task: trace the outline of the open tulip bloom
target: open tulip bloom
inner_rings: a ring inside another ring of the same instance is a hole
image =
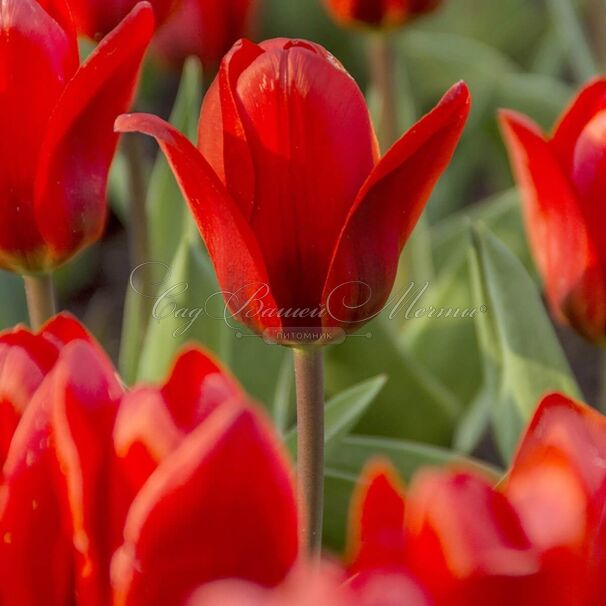
[[[572,326],[591,341],[606,342],[606,235],[603,228],[603,213],[606,167],[606,79],[600,78],[589,83],[577,96],[561,118],[552,136],[546,137],[537,125],[524,116],[511,111],[502,111],[501,123],[514,171],[523,197],[527,231],[536,262],[546,285],[547,298],[556,317]]]
[[[76,34],[66,0],[39,3],[35,0],[3,0],[0,12],[0,118],[3,133],[0,156],[0,268],[22,273],[48,272],[65,262],[100,236],[105,223],[107,174],[117,145],[117,137],[111,128],[116,116],[128,109],[134,93],[142,59],[154,30],[154,15],[149,3],[140,3],[99,45],[84,64],[80,67]]]
[[[366,104],[360,90],[341,64],[320,45],[300,40],[276,39],[257,45],[245,40],[237,43],[222,61],[219,73],[206,96],[201,110],[198,148],[172,126],[154,115],[138,114],[121,116],[115,124],[119,132],[143,132],[155,137],[166,154],[205,241],[230,311],[244,325],[274,341],[294,345],[334,339],[363,325],[381,311],[393,287],[400,254],[436,182],[448,164],[464,127],[470,106],[468,88],[460,82],[381,158]]]

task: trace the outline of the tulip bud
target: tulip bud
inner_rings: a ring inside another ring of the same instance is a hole
[[[134,92],[143,55],[152,36],[154,24],[152,9],[146,2],[140,3],[126,18],[97,48],[83,65],[78,67],[79,60],[76,35],[64,0],[55,0],[49,13],[35,0],[5,0],[0,11],[0,27],[3,33],[0,58],[1,102],[0,122],[3,134],[0,169],[0,268],[23,273],[47,272],[57,267],[100,237],[105,222],[107,174],[118,142],[112,127],[115,117],[128,108]]]
[[[375,28],[387,28],[400,27],[415,17],[434,10],[441,4],[442,0],[324,0],[328,10],[335,20],[346,26],[369,26]]]
[[[603,206],[606,187],[606,79],[601,78],[594,81],[582,90],[562,117],[553,135],[548,137],[528,118],[510,111],[501,112],[501,124],[514,172],[522,194],[526,226],[535,260],[544,281],[548,300],[554,316],[563,323],[569,324],[589,340],[599,343],[606,343],[606,241]]]
[[[220,3],[213,0],[182,0],[181,4],[155,36],[155,50],[162,61],[179,68],[188,56],[197,56],[205,67],[216,67],[221,59],[238,39],[249,36],[257,2],[256,0],[224,0]]]

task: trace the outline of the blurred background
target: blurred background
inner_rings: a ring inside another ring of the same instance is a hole
[[[539,298],[539,284],[528,252],[516,193],[496,119],[497,108],[513,108],[530,116],[548,131],[580,85],[606,65],[606,2],[558,0],[445,0],[442,8],[393,33],[398,65],[392,76],[398,91],[402,132],[433,105],[454,82],[463,78],[471,89],[474,104],[471,119],[452,163],[430,200],[422,226],[413,241],[414,259],[400,281],[401,292],[412,278],[417,285],[430,283],[422,301],[447,308],[487,307],[483,319],[430,319],[378,318],[358,335],[328,351],[327,386],[329,397],[344,393],[357,404],[340,430],[353,428],[354,435],[343,435],[329,453],[327,539],[336,546],[341,541],[344,509],[353,478],[368,455],[389,453],[406,477],[420,463],[466,453],[498,466],[504,464],[530,405],[545,391],[559,388],[584,395],[591,403],[599,400],[600,353],[568,330],[553,327]],[[257,398],[270,410],[279,429],[287,435],[293,419],[290,359],[287,352],[225,326],[221,319],[201,317],[183,333],[183,319],[150,317],[149,304],[129,286],[128,204],[132,194],[123,155],[116,157],[109,193],[112,211],[104,239],[57,274],[61,305],[83,319],[117,362],[126,381],[162,379],[176,350],[192,338],[215,351]],[[190,309],[198,307],[217,289],[212,270],[171,175],[151,140],[141,139],[153,257],[161,279],[170,267],[170,284],[186,283],[189,287],[178,296],[178,305]],[[259,40],[279,36],[311,39],[324,45],[346,66],[375,107],[368,72],[369,32],[343,29],[330,20],[320,0],[261,0],[255,37]],[[163,115],[193,137],[204,80],[195,61],[187,63],[182,75],[148,59],[136,108]],[[27,320],[20,278],[0,272],[0,329]],[[145,324],[145,340],[121,339],[122,327]],[[561,357],[548,351],[552,342],[564,352]],[[475,236],[469,227],[480,226]]]

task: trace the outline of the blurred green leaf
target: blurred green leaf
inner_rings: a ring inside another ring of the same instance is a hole
[[[153,262],[169,263],[173,258],[186,228],[187,222],[192,220],[186,204],[171,170],[163,154],[159,152],[150,178],[147,205],[149,220],[151,254]],[[195,140],[202,93],[202,69],[198,59],[191,58],[185,64],[179,89],[169,121],[191,140]]]
[[[440,444],[448,443],[457,417],[461,410],[461,404],[426,367],[419,363],[399,342],[399,324],[395,319],[389,320],[388,312],[363,328],[360,333],[348,337],[345,343],[330,348],[327,352],[327,383],[330,393],[338,393],[350,386],[357,380],[383,374],[387,374],[388,380],[376,402],[367,412],[354,430],[360,433],[405,438]]]
[[[420,467],[429,466],[441,467],[447,464],[461,466],[481,472],[496,480],[502,475],[501,471],[469,457],[462,453],[447,449],[416,442],[386,438],[352,435],[341,439],[336,447],[331,452],[327,458],[327,466],[357,476],[368,462],[374,458],[383,458],[389,460],[396,468],[404,480],[410,481],[414,474]]]
[[[578,81],[583,82],[597,74],[599,70],[593,56],[585,33],[581,25],[575,4],[570,0],[547,0],[547,5],[556,31],[559,35],[570,60],[569,65],[573,70]]]
[[[342,553],[344,548],[348,522],[349,518],[348,513],[350,508],[352,495],[358,480],[357,476],[326,467],[325,471],[324,492],[325,501],[324,510],[323,543],[337,553]]]
[[[232,330],[221,318],[223,303],[222,298],[214,295],[219,292],[213,268],[207,256],[202,252],[200,240],[193,228],[183,238],[174,259],[159,288],[158,297],[155,302],[144,343],[137,375],[138,380],[152,382],[160,381],[167,373],[177,351],[190,341],[200,343],[213,352],[222,360],[227,360]],[[210,304],[214,302],[216,307]]]
[[[348,389],[330,399],[326,404],[325,411],[325,440],[326,456],[328,456],[335,446],[344,435],[348,434],[375,399],[386,383],[386,376],[378,376]],[[295,459],[297,451],[297,431],[295,427],[286,437],[286,445]]]
[[[186,231],[190,226],[192,221],[172,172],[162,153],[158,153],[148,186],[147,211],[149,222],[150,250],[154,282],[162,280],[167,267],[172,263]],[[136,379],[143,344],[139,341],[141,333],[139,326],[141,321],[146,323],[147,319],[141,319],[142,315],[148,313],[144,298],[129,285],[126,295],[120,355],[120,369],[125,381],[130,384]],[[180,86],[170,119],[171,123],[182,132],[192,137],[194,133],[200,102],[202,83],[201,68],[198,60],[190,59],[185,65]],[[118,156],[113,169],[115,198],[118,202],[118,212],[126,226],[128,222],[128,213],[124,205],[120,206],[119,200],[128,200],[128,195],[124,190],[127,180],[127,167],[122,156]],[[158,361],[158,369],[164,369],[166,364]],[[151,365],[149,360],[145,366]]]
[[[478,339],[484,362],[485,386],[480,396],[484,402],[492,400],[491,415],[492,425],[499,449],[506,461],[510,460],[523,428],[529,420],[542,396],[551,391],[559,391],[577,398],[580,393],[561,348],[535,285],[521,264],[501,242],[483,226],[473,230],[473,245],[470,258],[474,296],[478,308],[484,306],[485,312],[477,316]]]
[[[28,319],[24,288],[23,279],[18,275],[0,270],[0,330],[8,328],[20,323],[27,323]]]

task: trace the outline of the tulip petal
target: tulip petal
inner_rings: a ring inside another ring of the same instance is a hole
[[[153,473],[131,507],[124,531],[125,543],[116,554],[112,566],[116,605],[150,605],[181,604],[196,587],[210,581],[233,577],[271,586],[281,582],[294,562],[297,554],[297,514],[291,478],[285,463],[265,425],[251,410],[235,404],[221,407],[183,441],[182,445]]]
[[[161,461],[177,448],[184,438],[186,434],[177,427],[164,399],[158,390],[150,388],[138,388],[125,396],[122,400],[115,424],[113,436],[116,453],[120,459],[120,466],[129,482],[132,498],[136,495]]]
[[[208,163],[197,149],[185,137],[169,124],[153,115],[143,114],[119,116],[115,128],[120,132],[141,132],[155,138],[169,161],[208,249],[220,284],[231,311],[236,317],[247,316],[247,324],[255,324],[260,332],[266,327],[280,327],[280,319],[273,314],[261,320],[258,314],[276,309],[264,262],[255,239],[243,216]]]
[[[112,433],[119,402],[123,392],[109,361],[100,355],[96,348],[82,341],[76,341],[65,348],[53,372],[51,420],[58,467],[63,478],[60,483],[61,497],[67,505],[66,517],[70,520],[73,545],[76,552],[76,591],[83,604],[109,604],[109,565],[111,556],[121,541],[121,532],[127,507],[113,447]]]
[[[576,143],[582,131],[588,122],[600,111],[606,109],[606,78],[596,78],[588,83],[575,98],[564,113],[554,131],[551,144],[564,169],[568,175],[571,171]]]
[[[405,508],[404,493],[396,474],[388,463],[376,463],[362,473],[358,495],[354,499],[351,516],[350,556],[353,563],[351,568],[356,572],[375,569],[402,569],[405,564],[405,541],[404,520]]]
[[[43,338],[53,344],[58,350],[69,343],[78,340],[82,340],[97,345],[92,336],[80,322],[69,313],[63,312],[54,317],[45,324],[41,331]]]
[[[575,401],[561,394],[556,393],[548,396],[543,399],[526,431],[514,460],[513,469],[524,464],[527,458],[534,457],[537,449],[556,449],[565,454],[569,460],[577,469],[587,488],[592,494],[596,494],[606,479],[606,418],[590,407]]]
[[[572,179],[578,195],[580,209],[583,214],[588,231],[592,234],[592,239],[595,244],[601,259],[606,262],[606,242],[603,236],[602,226],[606,217],[603,203],[606,190],[606,109],[597,113],[586,125],[580,134],[575,146],[572,167]]]
[[[606,321],[606,310],[601,303],[606,293],[606,283],[600,269],[599,256],[571,183],[564,173],[550,146],[536,125],[523,116],[509,111],[501,113],[501,124],[514,172],[520,185],[524,206],[525,222],[534,256],[541,272],[546,281],[546,290],[552,311],[557,318],[568,321],[589,338],[601,333]]]
[[[533,549],[522,528],[518,515],[505,496],[496,491],[481,477],[464,472],[426,471],[417,476],[408,493],[407,506],[407,522],[409,546],[409,563],[414,574],[432,593],[437,604],[447,604],[451,606],[480,606],[484,604],[504,605],[513,603],[528,605],[535,603],[540,595],[540,559],[538,551]]]
[[[364,98],[356,83],[340,64],[318,45],[298,40],[277,40],[261,45],[264,51],[241,72],[233,89],[252,155],[255,175],[255,203],[249,222],[259,244],[267,267],[274,296],[280,308],[318,310],[332,250],[356,195],[378,158],[378,147]],[[317,326],[319,318],[288,318],[294,326]],[[227,155],[226,162],[233,160]]]
[[[393,285],[400,253],[417,221],[435,184],[449,162],[461,135],[470,109],[469,91],[464,83],[458,83],[448,92],[437,106],[406,133],[388,152],[375,168],[362,187],[344,225],[332,253],[332,258],[322,297],[328,312],[325,321],[326,325],[354,329],[357,323],[366,322],[380,311],[386,302]]]
[[[56,349],[41,337],[32,334],[24,329],[17,329],[11,332],[0,335],[0,470],[4,464],[14,432],[23,413],[47,373],[55,362],[57,355]]]
[[[240,397],[242,393],[235,380],[228,375],[208,353],[196,348],[191,348],[181,353],[177,359],[168,380],[161,390],[176,425],[185,432],[190,432],[208,417],[222,403],[235,397]]]
[[[73,75],[78,63],[78,56],[73,32],[69,34],[34,0],[5,0],[0,8],[0,128],[2,135],[0,142],[0,161],[3,168],[0,174],[0,251],[0,267],[15,269],[19,262],[13,259],[25,259],[37,256],[42,243],[34,217],[34,194],[32,186],[39,154],[41,133],[45,131],[49,116],[67,81]]]
[[[47,378],[26,410],[12,440],[9,454],[3,470],[3,484],[0,490],[0,603],[8,605],[33,606],[40,604],[51,606],[63,606],[73,602],[73,569],[72,546],[55,483],[57,471],[55,457],[52,448],[49,415],[52,385]]]
[[[211,85],[203,100],[199,124],[198,147],[230,193],[246,219],[250,219],[254,207],[255,181],[254,168],[245,130],[239,113],[235,91],[237,80],[243,70],[251,64],[263,51],[260,47],[246,40],[242,40],[234,46],[221,63],[218,75]]]
[[[143,56],[153,34],[154,24],[153,9],[146,3],[140,3],[118,27],[102,41],[68,84],[51,117],[42,146],[35,184],[35,212],[38,229],[52,252],[48,263],[55,266],[98,238],[103,228],[106,214],[106,196],[107,174],[116,148],[118,137],[113,131],[113,122],[118,115],[127,110],[133,97]]]
[[[114,440],[117,453],[122,459],[121,464],[130,480],[134,495],[138,491],[160,462],[176,449],[183,439],[221,405],[235,398],[241,397],[242,393],[235,381],[225,373],[210,356],[195,347],[184,351],[179,356],[166,383],[160,390],[143,387],[129,393],[122,401],[114,429]]]
[[[92,342],[92,338],[78,322],[68,314],[60,314],[49,321],[38,334],[34,334],[23,328],[17,328],[11,331],[0,333],[0,470],[4,463],[12,437],[21,416],[46,375],[55,364],[60,348],[72,340],[83,339]]]

